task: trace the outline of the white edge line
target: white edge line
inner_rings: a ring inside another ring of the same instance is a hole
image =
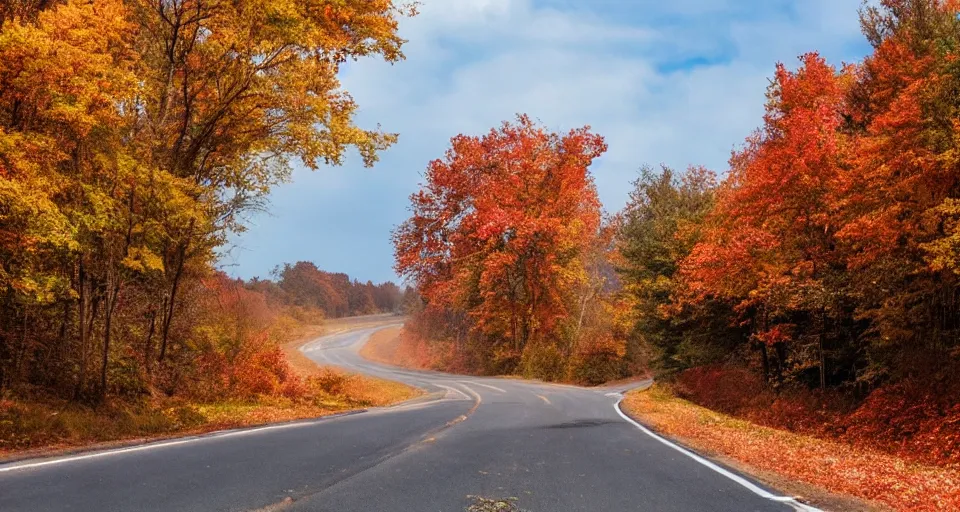
[[[475,385],[483,387],[503,393],[507,393],[506,392],[505,390],[495,386],[484,384],[478,382],[472,381],[463,381],[463,383],[466,383]]]
[[[461,382],[457,384],[459,384],[469,392],[475,399],[478,405],[483,402],[482,401],[482,396],[476,392],[464,383]]]
[[[360,415],[361,412],[367,415],[374,415],[401,410],[410,409],[433,404],[429,402],[417,402],[389,407],[364,409],[320,417],[309,420],[277,425],[271,425],[240,430],[216,432],[167,441],[161,441],[123,448],[111,449],[72,456],[61,457],[33,462],[11,463],[0,465],[0,473],[9,472],[109,456],[174,446],[202,441],[260,433],[265,431],[287,429],[314,426],[322,422]],[[467,395],[455,389],[468,400]]]
[[[316,418],[312,420],[278,425],[273,425],[233,431],[219,432],[169,441],[162,441],[124,448],[112,449],[73,456],[69,456],[35,462],[16,463],[0,466],[0,473],[33,468],[101,457],[168,447],[191,443],[200,441],[247,435],[272,430],[286,429],[313,426],[322,421],[356,415],[356,411]]]
[[[623,399],[622,394],[614,406],[618,414],[625,420],[633,425],[644,433],[665,445],[689,457],[699,463],[722,475],[762,497],[770,500],[787,504],[799,511],[808,512],[825,512],[817,508],[802,503],[791,497],[775,495],[766,490],[761,488],[740,476],[727,470],[712,462],[656,434],[628,416],[623,412],[620,406]]]

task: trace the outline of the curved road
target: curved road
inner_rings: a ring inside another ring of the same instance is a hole
[[[300,349],[314,361],[420,386],[430,393],[427,397],[401,406],[270,427],[234,431],[101,452],[0,466],[0,511],[217,511],[462,512],[476,495],[492,499],[515,497],[518,508],[531,512],[714,511],[767,511],[814,510],[664,441],[622,416],[616,406],[623,388],[583,388],[506,379],[472,377],[406,370],[372,363],[358,356],[358,350],[378,327],[321,337]]]

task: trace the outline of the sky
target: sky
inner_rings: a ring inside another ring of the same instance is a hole
[[[400,21],[406,60],[392,65],[371,59],[348,64],[341,72],[342,85],[359,103],[357,124],[400,134],[399,142],[383,154],[374,169],[364,168],[358,155],[351,155],[343,166],[311,171],[295,167],[292,181],[271,191],[269,211],[250,218],[248,231],[232,238],[219,263],[224,270],[235,277],[269,277],[270,270],[282,262],[313,261],[319,268],[377,282],[398,279],[394,271],[390,231],[408,217],[409,195],[417,190],[428,161],[442,157],[451,137],[459,133],[480,135],[523,112],[550,129],[563,132],[587,124],[606,138],[610,150],[591,167],[604,208],[611,213],[622,208],[638,169],[644,164],[682,169],[699,164],[723,174],[731,152],[762,122],[764,93],[778,61],[794,69],[800,54],[815,50],[836,65],[860,60],[870,49],[859,31],[858,0],[421,0],[420,15]]]

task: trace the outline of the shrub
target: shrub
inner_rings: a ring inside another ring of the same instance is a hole
[[[570,379],[583,385],[597,385],[627,376],[627,361],[624,357],[626,350],[626,344],[615,339],[611,333],[597,330],[591,330],[586,333],[580,344],[580,348],[571,360],[569,372]]]
[[[231,383],[234,396],[247,399],[254,398],[259,395],[279,395],[286,381],[296,377],[292,372],[282,350],[277,346],[269,346],[243,353],[236,359],[233,366]]]
[[[773,397],[767,390],[767,386],[761,377],[745,369],[719,366],[705,366],[687,370],[679,374],[674,382],[676,392],[680,396],[705,407],[731,414],[736,414],[750,408],[751,403],[765,402],[765,406],[773,402]]]
[[[319,388],[324,393],[335,396],[343,394],[346,390],[351,377],[345,373],[334,369],[326,368],[322,368],[318,374],[309,378],[310,386],[315,389]]]
[[[520,361],[520,370],[523,376],[527,378],[532,378],[541,379],[545,381],[556,381],[561,380],[565,376],[566,364],[565,357],[557,347],[552,344],[531,344],[526,347],[523,352]]]

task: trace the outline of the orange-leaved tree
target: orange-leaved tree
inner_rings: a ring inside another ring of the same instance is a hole
[[[910,361],[921,359],[929,365],[921,374],[938,367],[947,372],[950,351],[956,352],[960,320],[960,280],[957,272],[960,259],[960,152],[960,8],[959,2],[938,0],[885,0],[865,11],[861,22],[875,51],[863,61],[852,97],[850,116],[858,138],[854,170],[842,181],[845,195],[843,226],[838,235],[849,248],[850,290],[858,298],[858,316],[870,322],[869,335],[873,340],[869,373],[872,379],[917,373]]]
[[[835,289],[843,265],[837,250],[838,212],[840,204],[836,185],[848,162],[849,143],[841,130],[845,117],[846,94],[853,77],[850,72],[838,72],[815,53],[802,56],[802,66],[794,73],[779,64],[769,92],[764,127],[749,137],[743,149],[732,156],[730,173],[721,190],[702,242],[695,247],[683,265],[687,296],[700,300],[712,296],[731,301],[752,325],[753,336],[766,364],[768,346],[776,351],[776,376],[781,377],[787,363],[789,342],[800,343],[793,334],[797,322],[806,325],[805,333],[819,334],[805,341],[815,342],[821,387],[825,381],[823,338],[828,318],[838,314]]]
[[[430,163],[422,189],[411,196],[412,216],[393,233],[398,273],[415,281],[429,308],[465,311],[469,320],[468,335],[486,371],[515,371],[522,357],[541,360],[556,371],[562,356],[561,334],[575,307],[574,292],[587,275],[583,258],[598,235],[601,219],[599,202],[588,166],[607,149],[603,139],[585,127],[561,135],[549,131],[521,114],[513,124],[508,122],[481,137],[461,135],[453,138],[445,158]]]

